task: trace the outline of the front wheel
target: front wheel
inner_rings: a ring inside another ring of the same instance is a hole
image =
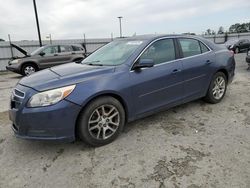
[[[77,128],[77,132],[79,137],[88,144],[94,146],[101,146],[112,142],[119,134],[123,128],[125,123],[125,113],[123,107],[120,102],[116,99],[112,97],[102,97],[98,98],[90,103],[80,114],[78,123]]]
[[[27,64],[23,65],[21,73],[22,75],[27,76],[32,74],[36,72],[37,70],[36,66],[32,64]]]
[[[206,95],[204,99],[208,102],[213,104],[218,103],[222,100],[226,92],[227,86],[227,79],[224,73],[222,72],[217,72],[213,77],[209,86],[209,88]]]

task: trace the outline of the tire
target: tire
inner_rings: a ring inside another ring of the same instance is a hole
[[[215,104],[220,102],[224,97],[227,89],[227,80],[226,75],[222,72],[217,72],[213,77],[210,83],[209,88],[205,97],[204,98],[205,101],[209,103]],[[221,85],[219,84],[220,82],[221,84]]]
[[[240,51],[238,47],[236,47],[235,50],[235,54],[241,53],[240,52]]]
[[[118,100],[114,98],[109,96],[104,96],[106,97],[101,97],[96,99],[86,106],[86,108],[80,113],[77,124],[77,133],[80,139],[89,145],[94,146],[100,146],[108,144],[115,140],[119,134],[123,129],[125,122],[125,112],[123,107]],[[104,110],[105,113],[103,113],[103,108]]]
[[[37,66],[31,63],[27,63],[29,64],[25,64],[22,66],[21,73],[23,76],[27,76],[34,73],[34,72],[38,71],[37,67],[35,67]]]

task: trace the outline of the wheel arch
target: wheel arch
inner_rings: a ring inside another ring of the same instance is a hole
[[[81,109],[77,116],[75,124],[75,136],[77,136],[77,127],[80,116],[80,115],[84,110],[86,106],[90,104],[90,103],[98,98],[103,97],[109,96],[114,98],[120,102],[124,109],[125,115],[125,123],[128,122],[128,116],[129,112],[127,103],[125,101],[122,96],[114,92],[103,92],[105,93],[100,93],[96,95],[91,97],[83,104]]]
[[[218,73],[216,72],[221,72],[225,74],[227,81],[229,80],[229,74],[227,70],[225,69],[227,68],[221,68],[217,70],[214,74]]]
[[[22,63],[21,68],[21,72],[23,68],[23,67],[28,64],[31,64],[36,66],[37,70],[39,70],[40,69],[38,65],[35,61],[26,61]]]

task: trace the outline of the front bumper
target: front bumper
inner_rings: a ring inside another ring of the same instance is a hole
[[[22,101],[20,105],[15,105],[17,99],[11,99],[11,108],[9,111],[9,117],[12,122],[12,128],[16,136],[22,138],[26,139],[45,140],[58,140],[71,141],[75,140],[75,126],[77,117],[81,109],[81,107],[73,103],[66,100],[63,100],[54,105],[43,107],[31,108],[27,108],[25,104],[27,103],[27,98]]]
[[[19,73],[21,72],[19,66],[15,65],[10,65],[10,63],[7,67],[6,65],[6,69],[13,72],[21,74]]]

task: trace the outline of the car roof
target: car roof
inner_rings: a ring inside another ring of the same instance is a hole
[[[119,40],[144,40],[149,42],[162,38],[183,38],[190,38],[195,39],[201,41],[211,48],[212,49],[221,49],[221,47],[213,42],[206,39],[200,36],[195,35],[177,34],[151,34],[147,35],[139,35],[130,37],[118,38],[116,39]]]
[[[59,46],[57,45],[62,46],[60,45],[68,46],[72,46],[83,47],[79,44],[60,44],[54,43],[56,44],[47,44],[42,47],[55,46]]]
[[[203,38],[195,35],[176,34],[148,34],[146,35],[138,35],[130,37],[118,38],[116,39],[125,40],[139,40],[137,39],[144,40],[153,40],[159,38],[167,37],[172,38],[170,37],[176,38],[181,37],[190,38],[194,38],[201,39]]]

